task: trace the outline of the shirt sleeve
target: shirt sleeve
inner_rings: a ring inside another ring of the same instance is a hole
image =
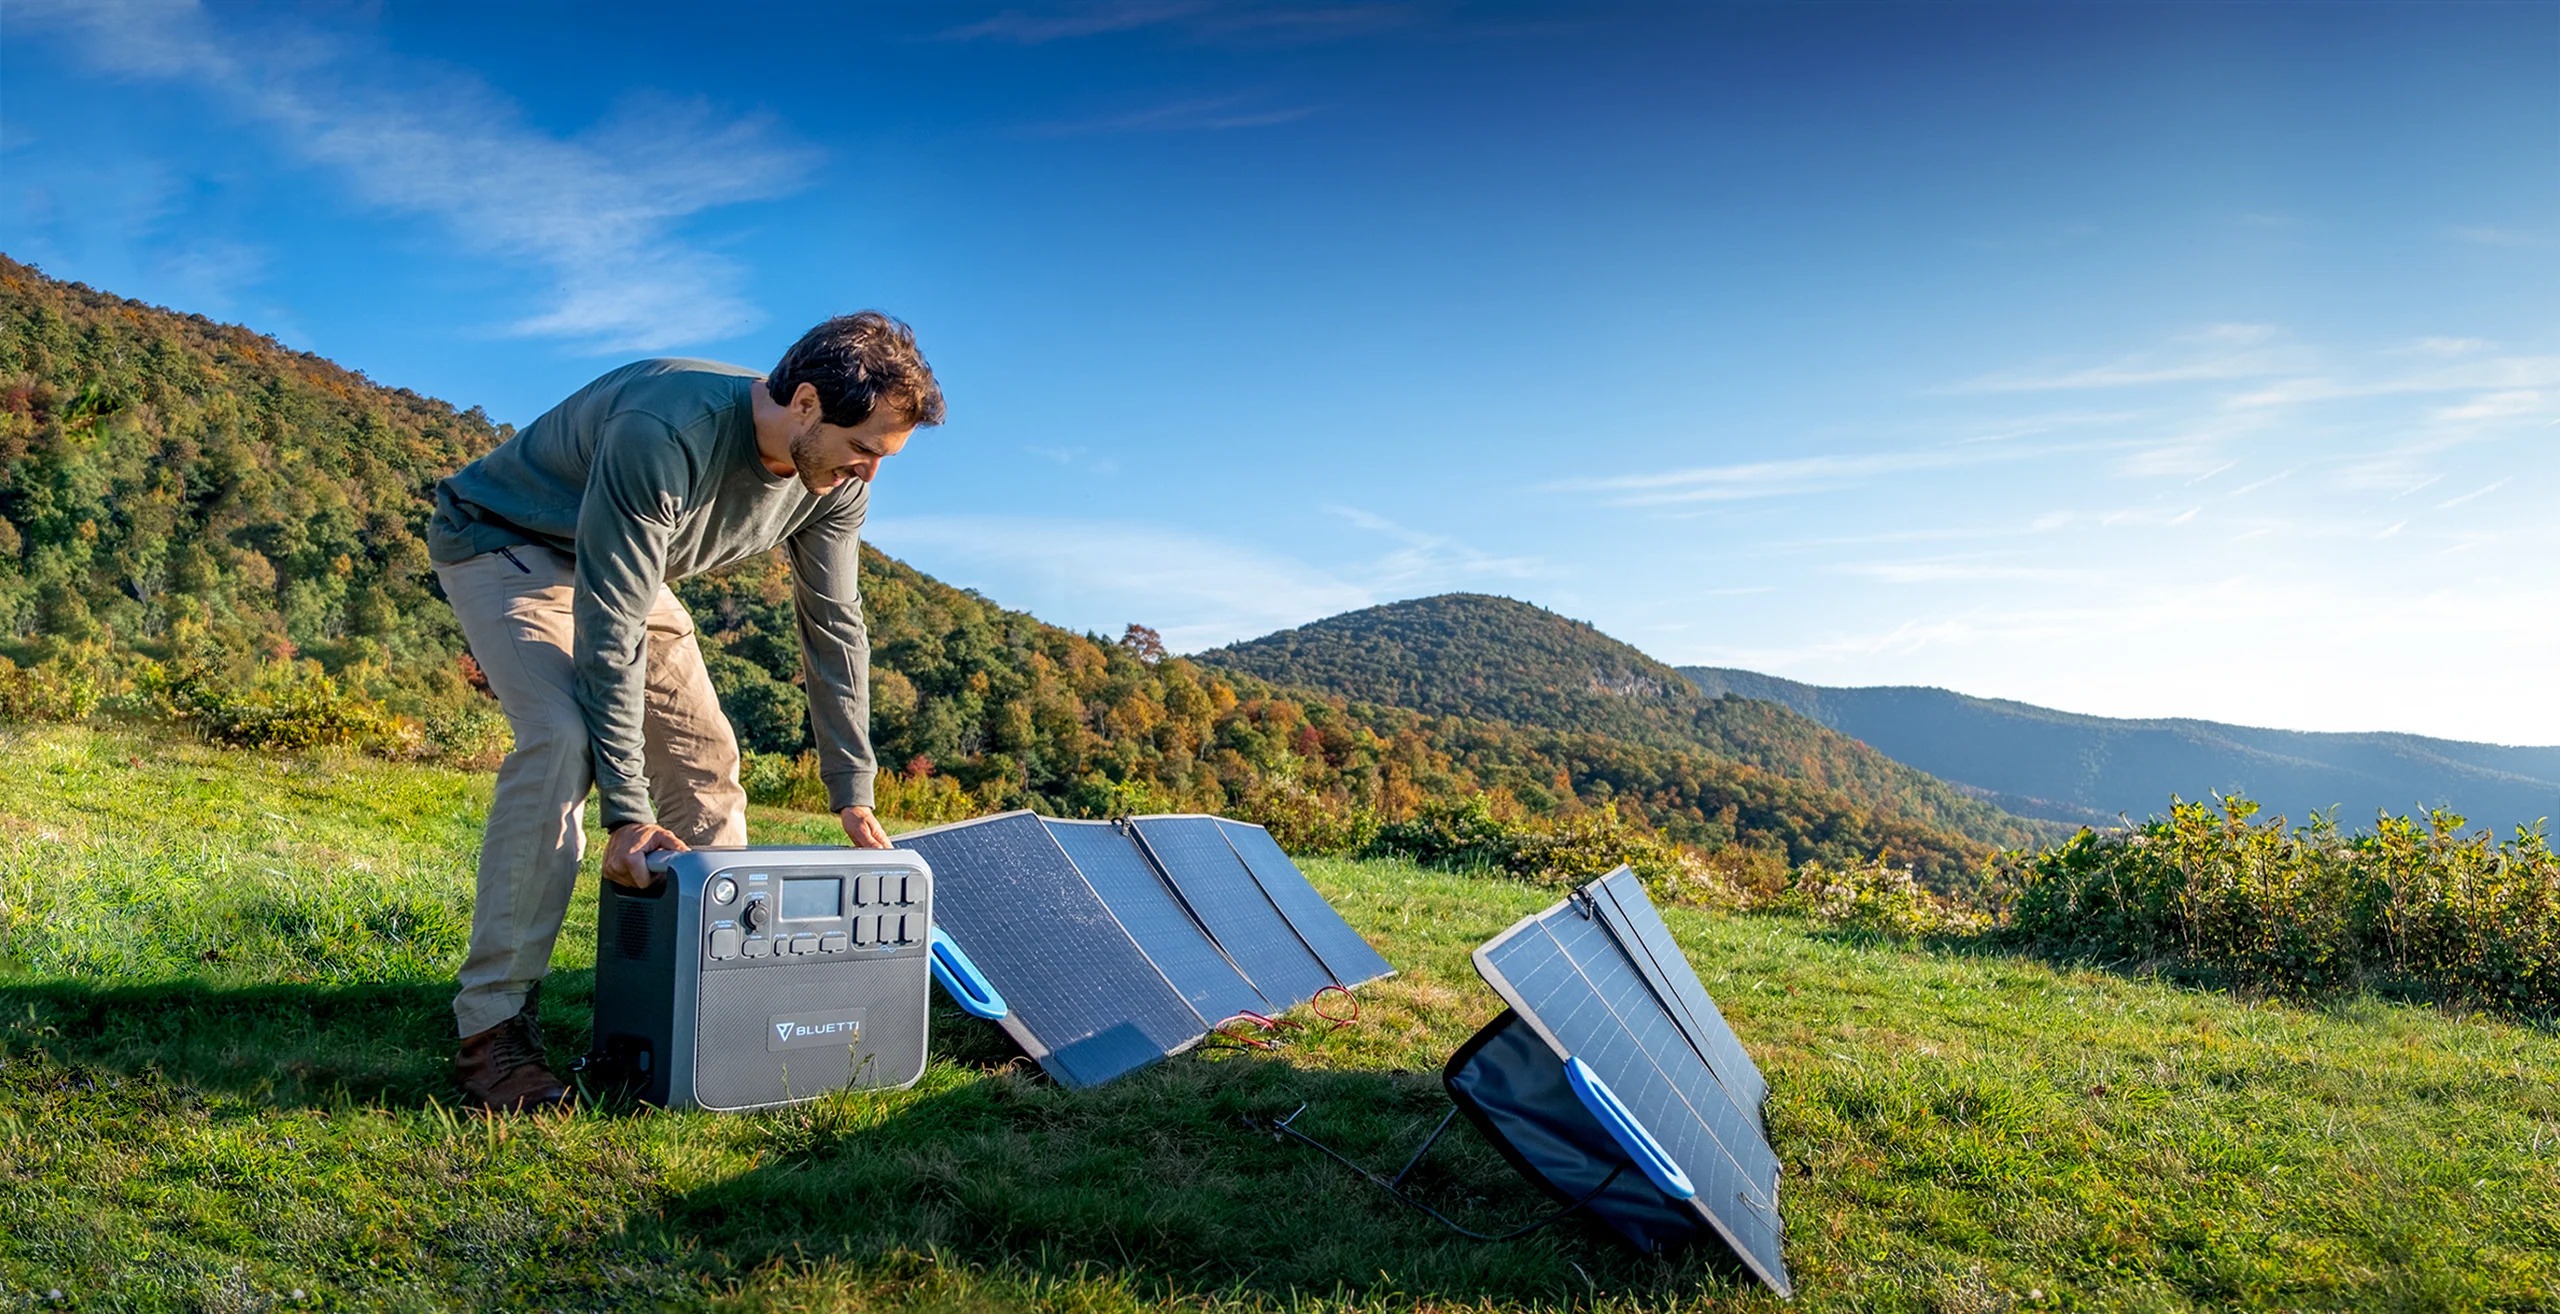
[[[595,449],[577,523],[573,659],[579,700],[589,733],[603,826],[609,832],[630,822],[654,822],[644,751],[647,617],[661,588],[668,545],[696,478],[691,459],[665,423],[643,414],[609,419]]]
[[[832,809],[873,805],[876,769],[868,711],[868,641],[859,588],[860,530],[867,513],[867,486],[825,510],[788,540],[796,618],[812,727],[818,751],[821,777]]]

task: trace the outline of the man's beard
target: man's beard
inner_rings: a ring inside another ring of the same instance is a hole
[[[813,422],[810,427],[793,438],[790,449],[791,458],[797,474],[806,489],[814,496],[823,496],[832,490],[832,486],[822,486],[821,481],[832,471],[819,467],[822,459],[819,449],[821,435],[819,425]]]

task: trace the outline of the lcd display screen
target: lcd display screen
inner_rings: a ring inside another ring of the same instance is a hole
[[[785,920],[799,920],[833,918],[841,913],[842,877],[788,878],[781,882],[781,918]]]

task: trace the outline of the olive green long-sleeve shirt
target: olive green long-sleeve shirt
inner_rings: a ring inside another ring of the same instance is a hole
[[[760,463],[755,442],[750,370],[704,361],[653,358],[615,369],[577,392],[496,448],[438,484],[427,544],[435,562],[449,563],[517,544],[540,544],[576,556],[575,664],[606,829],[654,819],[643,758],[645,618],[662,583],[719,568],[780,545],[789,550],[804,674],[823,778],[834,808],[872,804],[875,764],[868,731],[868,643],[859,594],[859,533],[867,511],[867,482],[849,479],[825,496],[812,495],[795,476],[775,476]]]

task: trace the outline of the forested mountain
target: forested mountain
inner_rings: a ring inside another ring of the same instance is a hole
[[[1824,688],[1740,670],[1686,666],[1680,673],[1709,695],[1729,694],[1781,704],[1933,775],[1983,789],[2011,812],[2102,825],[2161,812],[2172,793],[2192,800],[2234,791],[2296,819],[2335,806],[2346,824],[2367,823],[2378,809],[2399,813],[2444,806],[2481,825],[2504,829],[2560,814],[2560,748],[2499,746],[2387,733],[2312,733],[2262,729],[2188,719],[2134,720],[2091,716],[1919,687]]]
[[[475,706],[455,625],[437,594],[421,540],[432,482],[507,436],[483,415],[388,387],[252,332],[57,281],[0,256],[0,678],[24,667],[130,699],[175,668],[265,694],[276,717],[348,694],[428,722]],[[1856,861],[1880,854],[1951,881],[1986,857],[1989,845],[1877,794],[1856,794],[1871,767],[1824,746],[1783,775],[1708,739],[1618,732],[1645,728],[1455,708],[1417,709],[1288,688],[1170,656],[1142,629],[1116,640],[1065,632],[867,552],[863,585],[874,646],[875,731],[883,766],[908,791],[938,788],[967,808],[1031,806],[1072,815],[1193,808],[1249,816],[1314,845],[1333,844],[1478,790],[1505,790],[1532,813],[1573,814],[1614,804],[1628,823],[1710,850],[1737,846],[1794,860]],[[715,684],[748,747],[789,753],[807,742],[783,564],[769,557],[678,587],[701,626]],[[1735,729],[1730,744],[1763,746],[1775,762],[1784,736]],[[1692,700],[1675,675],[1644,676]]]
[[[1515,600],[1475,594],[1448,594],[1352,612],[1198,655],[1203,664],[1284,684],[1435,715],[1487,718],[1735,761],[1856,800],[1863,809],[2002,846],[2027,846],[2041,829],[1773,702],[1705,695],[1679,672],[1587,625]]]
[[[454,663],[459,631],[433,589],[422,535],[433,481],[507,436],[476,408],[466,411],[389,387],[261,335],[58,282],[0,255],[0,652],[38,659],[64,645],[97,644],[162,657],[194,649],[242,660],[300,653],[336,669],[358,664],[406,705],[465,692]]]

